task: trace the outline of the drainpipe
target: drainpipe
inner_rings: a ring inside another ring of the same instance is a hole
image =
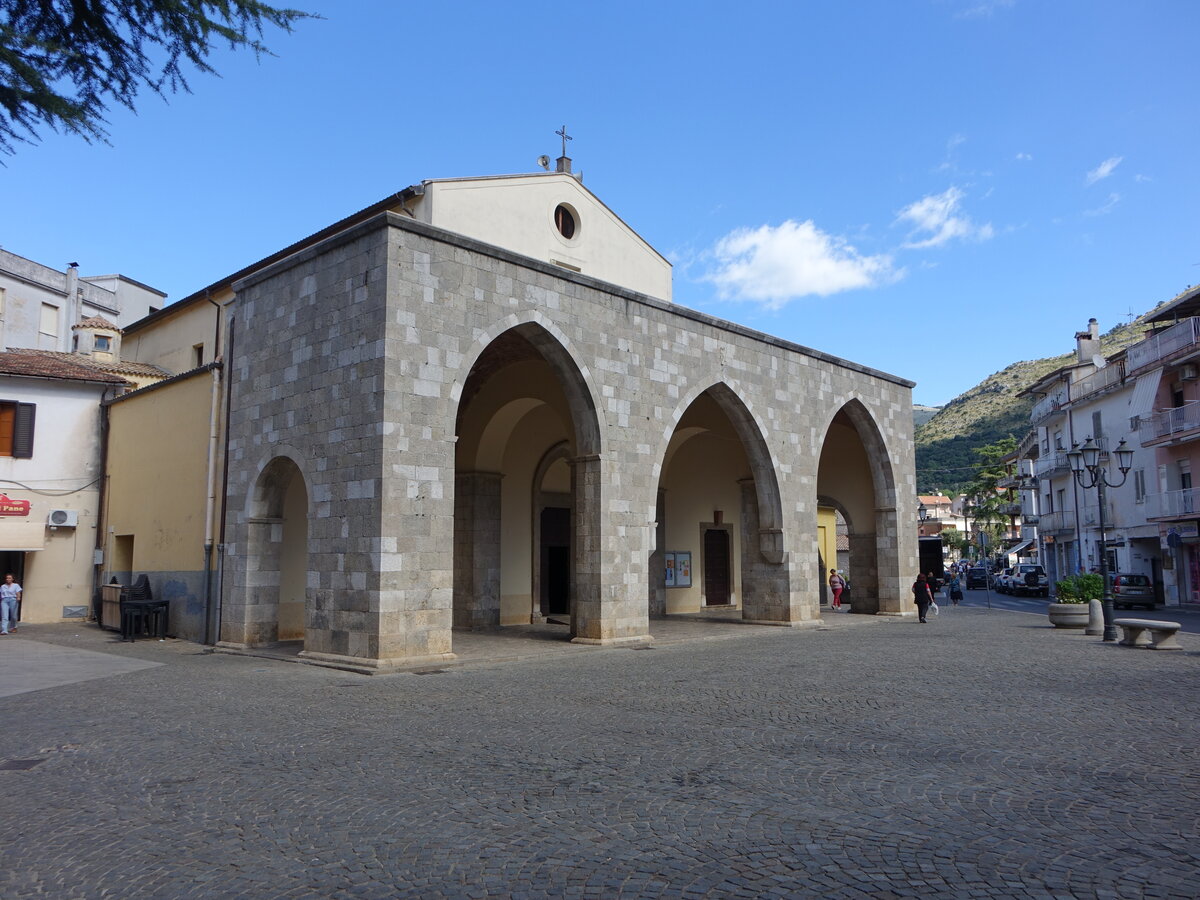
[[[226,412],[224,427],[224,438],[221,456],[222,464],[222,485],[220,494],[219,533],[217,544],[217,578],[215,603],[210,603],[208,608],[212,627],[212,644],[219,640],[224,584],[224,563],[228,485],[228,464],[230,433],[228,412],[231,407],[232,377],[226,376],[225,381],[225,393],[224,408]],[[227,325],[229,355],[232,363],[234,346],[236,317],[230,317]]]
[[[103,581],[103,570],[105,562],[94,562],[103,559],[108,531],[107,488],[108,481],[107,464],[109,452],[110,420],[109,403],[113,398],[108,396],[109,389],[105,389],[100,405],[100,451],[97,508],[98,525],[95,548],[93,571],[93,598],[100,592]],[[98,625],[102,625],[102,617],[99,610],[92,609]]]
[[[215,306],[217,314],[214,329],[214,357],[211,371],[212,377],[212,387],[210,403],[210,430],[208,442],[203,560],[204,574],[205,644],[215,644],[213,636],[215,620],[212,595],[213,522],[216,503],[215,490],[215,469],[219,437],[220,411],[221,364],[219,350],[220,323],[222,310],[220,305],[213,301],[206,290],[204,298]]]
[[[219,441],[221,393],[221,363],[215,360],[211,367],[212,385],[210,407],[210,430],[208,442],[208,460],[206,482],[206,493],[204,539],[204,603],[206,612],[205,643],[212,644],[213,623],[212,582],[213,526],[216,504],[216,481],[215,474]]]

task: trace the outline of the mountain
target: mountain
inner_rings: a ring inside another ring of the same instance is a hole
[[[937,407],[914,404],[913,409],[914,426],[920,426],[928,422],[935,415],[940,411],[941,407]]]
[[[931,408],[914,406],[917,493],[927,494],[940,490],[948,494],[958,493],[973,478],[977,461],[973,450],[1010,435],[1019,439],[1029,430],[1029,416],[1034,400],[1029,397],[1018,397],[1019,393],[1053,371],[1071,363],[1076,355],[1072,352],[1037,360],[1017,362],[994,374],[948,403],[922,424],[918,411]],[[1102,352],[1107,358],[1144,337],[1143,316],[1127,324],[1118,325],[1101,337]]]

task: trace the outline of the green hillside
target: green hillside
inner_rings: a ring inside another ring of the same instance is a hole
[[[1019,439],[1028,429],[1033,398],[1017,397],[1019,393],[1046,375],[1074,360],[1074,350],[1060,356],[1014,363],[952,400],[924,424],[918,424],[915,431],[917,488],[919,493],[931,493],[938,490],[951,494],[963,489],[973,476],[976,459],[973,450],[1010,435]],[[1117,326],[1101,337],[1103,355],[1109,356],[1142,339],[1144,332],[1139,319],[1131,323]]]

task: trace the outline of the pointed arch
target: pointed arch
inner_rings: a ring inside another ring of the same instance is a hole
[[[853,397],[831,411],[821,434],[821,442],[815,449],[818,460],[817,495],[841,511],[849,526],[849,580],[852,586],[851,608],[856,612],[896,614],[901,613],[904,597],[900,591],[897,538],[900,526],[897,516],[897,491],[894,465],[881,430],[868,406],[859,397]]]
[[[534,312],[523,320],[511,315],[479,336],[452,392],[458,403],[455,426],[457,438],[455,504],[454,625],[461,628],[497,628],[505,615],[511,623],[513,606],[529,592],[528,621],[537,618],[539,581],[531,575],[538,549],[532,540],[540,534],[517,508],[536,505],[536,495],[525,479],[537,476],[523,461],[513,461],[508,450],[515,438],[529,442],[529,451],[542,454],[561,441],[563,445],[555,459],[565,459],[571,467],[569,503],[557,507],[570,509],[570,540],[555,545],[569,554],[571,622],[572,636],[588,637],[599,630],[601,611],[601,463],[603,424],[590,374],[570,349],[567,337],[551,322]],[[531,541],[523,556],[516,551],[522,541]],[[505,477],[516,472],[518,481]],[[502,370],[515,378],[500,377]]]
[[[657,525],[655,545],[649,560],[648,610],[654,615],[687,610],[690,603],[698,602],[704,605],[740,604],[744,620],[782,623],[795,621],[798,612],[792,601],[789,556],[785,550],[783,505],[777,464],[766,437],[768,431],[735,385],[722,380],[694,389],[680,401],[662,438],[655,465],[657,495],[647,499]],[[736,440],[740,456],[736,459],[717,452],[726,468],[706,485],[694,480],[680,483],[681,474],[669,474],[679,465],[697,466],[697,458],[689,459],[686,446],[712,428],[717,440]],[[692,594],[682,606],[666,597],[667,582],[662,557],[667,552],[690,551],[693,572],[699,579],[681,586]],[[702,506],[708,499],[718,500],[725,494],[720,506]],[[738,512],[727,520],[723,512],[731,506]],[[662,545],[670,532],[675,546]],[[706,510],[713,509],[710,522]]]
[[[777,463],[764,436],[766,430],[738,389],[726,381],[716,381],[704,387],[697,387],[685,394],[676,406],[669,423],[664,430],[659,447],[654,457],[656,461],[653,471],[656,481],[660,479],[670,443],[683,416],[702,394],[709,394],[729,419],[747,454],[754,485],[754,494],[757,501],[757,519],[759,535],[759,551],[768,562],[778,563],[783,561],[782,525],[783,521],[782,500],[779,487]],[[657,505],[657,501],[650,505],[651,515],[656,513]]]
[[[457,403],[459,420],[465,405],[463,401],[471,376],[483,356],[503,336],[509,333],[521,337],[536,349],[542,358],[557,375],[566,395],[571,413],[576,453],[580,455],[599,455],[602,451],[602,438],[605,423],[602,411],[594,400],[601,395],[587,366],[580,361],[580,354],[574,351],[570,340],[555,323],[537,311],[530,311],[522,315],[511,315],[497,322],[477,336],[451,388],[451,399]]]

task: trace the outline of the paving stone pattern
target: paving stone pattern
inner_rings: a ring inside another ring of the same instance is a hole
[[[645,650],[588,648],[430,672],[368,677],[281,661],[211,654],[186,643],[121,645],[49,626],[21,636],[164,663],[154,668],[0,699],[0,761],[42,760],[30,768],[0,769],[1,896],[5,898],[312,897],[1195,897],[1200,887],[1198,738],[1200,638],[1182,634],[1183,652],[1134,650],[1047,628],[1042,617],[1004,611],[946,609],[929,623],[827,614],[828,629],[740,631],[737,625],[710,624],[716,640],[686,640]]]

